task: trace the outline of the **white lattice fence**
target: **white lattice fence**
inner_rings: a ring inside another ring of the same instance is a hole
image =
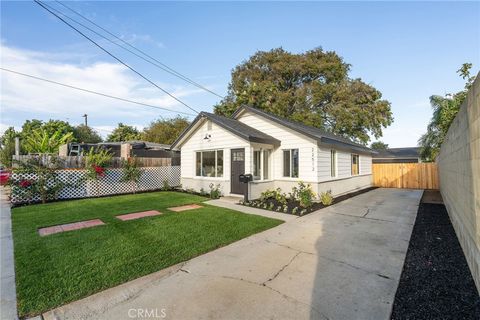
[[[105,176],[97,181],[86,180],[86,170],[57,170],[58,179],[66,185],[58,192],[58,199],[68,199],[92,197],[109,195],[130,193],[134,190],[141,191],[157,190],[163,188],[167,182],[169,187],[176,187],[180,186],[180,166],[167,166],[163,167],[148,167],[142,168],[143,172],[137,185],[126,182],[121,182],[122,173],[122,169],[108,169]],[[36,202],[41,200],[39,196],[30,197],[27,193],[16,192],[12,192],[11,198],[11,202],[17,204],[28,202]],[[13,173],[12,180],[26,180],[35,181],[37,177],[33,174]]]

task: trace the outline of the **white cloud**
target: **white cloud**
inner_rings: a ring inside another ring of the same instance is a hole
[[[19,49],[0,43],[1,61],[2,67],[63,83],[124,98],[138,101],[177,111],[191,112],[172,98],[137,77],[121,64],[101,62],[79,65],[71,63],[71,56],[67,53],[60,52],[55,54]],[[129,119],[156,118],[160,112],[157,110],[74,90],[13,74],[0,70],[1,80],[1,101],[2,113],[10,118],[15,118],[15,112],[29,112],[55,118],[78,118],[80,114],[87,113],[90,118],[105,119],[110,117],[115,119],[123,118],[125,123],[130,123]],[[200,90],[158,83],[177,97],[184,98],[199,94]],[[168,113],[161,111],[165,115],[173,115],[176,113]]]

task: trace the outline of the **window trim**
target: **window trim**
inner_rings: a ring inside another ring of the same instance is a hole
[[[223,179],[225,175],[225,153],[224,149],[209,149],[205,150],[198,150],[194,151],[195,155],[194,164],[194,169],[195,175],[193,175],[197,178],[218,179]],[[202,175],[203,161],[203,153],[206,152],[215,152],[215,166],[214,170],[215,176],[206,176]],[[222,175],[218,177],[218,151],[222,151]],[[197,174],[197,154],[199,153],[201,154],[200,161],[200,175]]]
[[[330,152],[330,177],[333,178],[337,178],[338,176],[338,157],[337,150],[335,149],[331,149]]]
[[[351,168],[351,176],[356,176],[360,175],[360,155],[358,154],[351,153],[351,160],[350,164]],[[354,174],[353,165],[353,160],[355,156],[357,158],[357,162],[356,164],[357,168],[357,172],[358,173]]]
[[[283,160],[282,167],[282,177],[285,178],[298,179],[300,175],[299,173],[300,163],[300,155],[299,148],[292,148],[290,149],[282,149],[282,162]],[[294,169],[293,160],[293,151],[296,150],[298,155],[298,159],[297,176],[293,176]],[[289,175],[285,175],[285,151],[289,151]]]
[[[271,180],[271,171],[272,153],[272,149],[258,148],[256,148],[252,150],[252,169],[253,181],[267,181]],[[255,152],[259,152],[260,153],[259,164],[260,164],[259,171],[258,179],[257,180],[254,174],[255,168]],[[265,176],[265,152],[269,152],[267,172],[268,177],[266,179]]]

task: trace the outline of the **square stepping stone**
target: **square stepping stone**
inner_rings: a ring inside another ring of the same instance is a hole
[[[155,210],[151,210],[149,211],[139,212],[121,215],[116,216],[116,218],[121,219],[119,220],[125,221],[137,219],[145,217],[156,216],[162,214],[161,212]]]
[[[188,210],[203,208],[204,207],[196,204],[191,204],[189,205],[180,206],[176,207],[169,208],[167,209],[176,212],[180,212]]]
[[[40,236],[45,236],[58,233],[86,228],[94,227],[95,226],[104,225],[103,221],[99,219],[92,219],[94,220],[89,220],[71,223],[61,225],[46,227],[38,229],[38,232]]]

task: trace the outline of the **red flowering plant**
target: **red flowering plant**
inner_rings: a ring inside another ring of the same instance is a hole
[[[25,180],[21,180],[19,183],[19,186],[23,188],[27,188],[32,186],[32,182],[33,181],[29,180],[23,179]]]
[[[9,184],[11,187],[11,197],[13,202],[18,203],[30,203],[40,201],[44,203],[58,198],[58,194],[65,184],[59,177],[57,171],[59,168],[59,160],[56,156],[50,155],[39,155],[33,156],[23,161],[15,161],[15,166],[12,170],[12,174],[9,180]]]
[[[112,155],[109,150],[102,149],[98,148],[94,148],[92,147],[86,155],[85,162],[85,168],[87,171],[87,177],[92,180],[98,180],[106,176],[106,169],[111,163]]]

